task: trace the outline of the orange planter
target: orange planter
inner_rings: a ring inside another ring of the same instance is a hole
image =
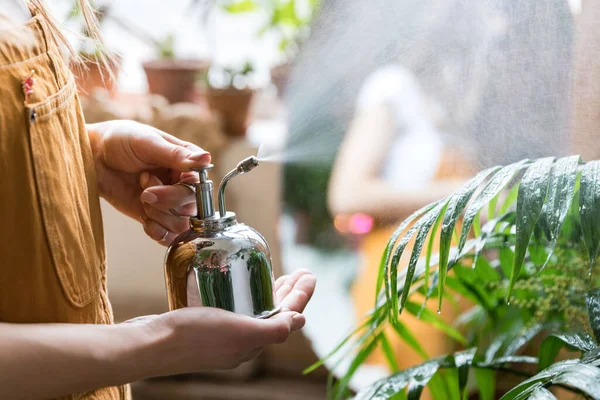
[[[235,137],[243,137],[246,133],[248,122],[251,103],[254,93],[252,89],[245,89],[241,90],[232,88],[222,89],[208,88],[206,92],[206,99],[212,111],[216,112],[220,115],[223,129],[227,135]]]
[[[164,96],[170,103],[189,102],[193,102],[196,96],[195,86],[198,79],[207,72],[210,65],[209,61],[201,60],[163,59],[159,59],[143,63],[143,67],[147,78],[149,91],[150,93]]]

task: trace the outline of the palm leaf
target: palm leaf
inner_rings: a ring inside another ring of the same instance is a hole
[[[542,343],[539,352],[539,361],[538,368],[542,370],[550,366],[558,354],[562,347],[566,347],[572,350],[579,350],[583,352],[587,352],[592,350],[597,347],[592,337],[586,333],[560,333],[549,335]]]
[[[380,340],[380,336],[376,336],[375,338],[358,352],[352,361],[346,373],[334,387],[333,391],[335,400],[339,400],[344,398],[346,394],[350,380],[358,368],[363,364],[370,354],[374,351],[378,344]]]
[[[600,243],[600,161],[593,161],[584,165],[581,176],[580,193],[580,217],[584,240],[587,248],[590,260],[590,275],[591,273],[591,267],[596,257]]]
[[[516,173],[527,165],[528,160],[523,160],[516,163],[503,167],[494,174],[483,188],[474,198],[472,202],[467,208],[464,215],[464,219],[458,246],[459,252],[461,251],[465,244],[474,219],[477,213],[490,201],[499,193],[504,189],[507,184],[511,181]]]
[[[503,167],[495,167],[480,173],[449,197],[421,208],[400,224],[390,239],[381,258],[376,287],[376,303],[365,325],[352,334],[355,352],[349,370],[334,387],[335,398],[342,398],[355,371],[377,345],[381,344],[391,367],[396,370],[392,349],[383,333],[388,323],[399,337],[422,356],[426,356],[419,341],[398,318],[404,310],[462,343],[467,343],[465,337],[433,311],[412,301],[412,294],[425,294],[425,302],[435,293],[438,297],[440,309],[443,296],[457,294],[472,300],[482,316],[473,323],[467,339],[477,341],[487,335],[475,359],[467,354],[436,358],[375,383],[359,393],[358,398],[418,398],[427,384],[433,384],[437,393],[451,399],[465,387],[469,368],[474,367],[482,398],[491,399],[493,390],[493,369],[503,368],[500,360],[516,360],[512,355],[541,332],[557,331],[543,342],[539,362],[540,372],[517,387],[506,399],[549,398],[548,386],[560,385],[588,395],[595,388],[600,360],[600,350],[589,335],[556,330],[558,320],[550,313],[539,320],[532,320],[533,311],[522,308],[524,303],[536,302],[535,294],[545,295],[527,284],[549,286],[558,270],[562,278],[570,277],[565,268],[579,268],[576,261],[590,259],[590,273],[600,246],[600,161],[585,164],[578,180],[579,156],[556,159],[525,160]],[[600,302],[597,289],[588,294],[587,307],[594,336],[600,336]],[[564,346],[586,352],[581,360],[550,364]],[[407,267],[399,270],[400,259],[412,239],[414,243]],[[509,306],[503,301],[505,292],[510,293],[522,303]],[[440,254],[432,254],[437,234],[440,242]],[[573,306],[582,308],[581,296]],[[514,286],[523,276],[529,280]],[[474,229],[476,238],[467,240]],[[478,328],[485,330],[480,334],[473,331]],[[456,228],[462,216],[462,228]],[[458,245],[451,248],[453,239]]]
[[[442,202],[440,203],[419,221],[419,231],[416,237],[415,242],[408,266],[405,281],[402,292],[400,307],[401,311],[408,298],[410,288],[415,272],[416,266],[420,256],[423,246],[423,245],[430,230],[435,221],[440,219],[441,215],[443,215],[446,209],[448,202]],[[429,269],[426,265],[426,271]]]
[[[530,400],[556,400],[556,398],[550,391],[543,387],[539,387],[531,393]]]
[[[578,165],[581,159],[580,156],[572,156],[559,159],[554,165],[552,170],[548,187],[548,197],[543,209],[543,213],[547,224],[550,236],[550,242],[548,255],[543,267],[546,266],[551,257],[557,242],[558,237],[565,219],[569,211],[573,198],[577,176]]]
[[[588,363],[584,363],[579,360],[567,360],[552,365],[518,385],[503,396],[500,400],[515,400],[526,399],[541,388],[556,385],[565,386],[576,390],[594,399],[600,399],[600,368]]]
[[[398,372],[399,368],[398,364],[394,355],[394,351],[385,333],[382,333],[380,338],[382,349],[384,353],[386,360],[389,364],[390,368],[393,372]]]
[[[398,320],[392,324],[392,326],[400,338],[401,338],[418,354],[425,359],[429,358],[427,353],[414,335],[409,328],[405,326],[402,322]]]
[[[377,399],[388,399],[404,390],[408,387],[410,397],[411,390],[414,395],[420,394],[425,386],[428,384],[437,372],[442,369],[458,369],[457,382],[459,388],[463,388],[468,370],[471,366],[478,368],[498,369],[512,363],[526,363],[533,364],[537,362],[537,359],[530,357],[503,357],[487,363],[474,363],[475,348],[448,355],[435,358],[376,382],[360,391],[356,396],[356,400]],[[419,397],[412,397],[416,399]]]
[[[376,307],[378,302],[378,297],[384,282],[386,287],[386,299],[389,305],[391,303],[392,295],[390,286],[389,272],[390,259],[395,245],[403,231],[417,218],[430,210],[436,206],[438,202],[426,206],[418,210],[412,214],[399,225],[394,232],[387,244],[381,259],[379,268],[379,272],[376,287]]]
[[[474,371],[478,389],[481,400],[494,400],[496,387],[495,382],[496,375],[495,371],[488,369],[475,368]]]
[[[458,219],[476,190],[480,185],[489,175],[498,171],[499,167],[495,167],[483,171],[478,174],[460,189],[455,192],[451,197],[444,215],[440,237],[439,286],[441,292],[443,292],[447,273],[449,256],[452,238]],[[441,309],[441,300],[437,307]]]
[[[590,327],[591,327],[597,342],[600,342],[600,289],[593,289],[587,293],[586,298]]]
[[[531,235],[541,213],[547,193],[550,172],[554,158],[549,157],[535,161],[526,171],[521,181],[517,201],[516,238],[515,255],[513,262],[507,298],[509,298],[519,274],[524,261]]]

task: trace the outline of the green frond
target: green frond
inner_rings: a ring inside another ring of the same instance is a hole
[[[350,395],[349,382],[358,368],[376,348],[381,348],[392,370],[396,371],[399,365],[387,336],[393,333],[423,357],[428,358],[421,343],[425,338],[416,337],[399,318],[405,311],[439,330],[460,345],[468,346],[469,350],[427,360],[423,364],[394,373],[359,392],[357,399],[419,398],[424,388],[428,385],[435,399],[459,399],[465,397],[469,371],[472,367],[481,399],[494,399],[496,370],[509,371],[525,377],[523,381],[502,399],[553,399],[548,387],[556,385],[593,398],[600,398],[600,349],[597,342],[600,337],[600,280],[595,273],[597,253],[600,248],[600,161],[583,163],[578,155],[556,159],[551,157],[534,160],[523,160],[503,167],[499,166],[482,171],[449,196],[419,209],[400,224],[388,242],[382,254],[377,280],[375,305],[362,325],[327,357],[352,357],[348,371],[335,383],[331,380],[330,398],[342,399]],[[457,319],[458,327],[448,324],[426,305],[432,296],[437,296],[439,313],[444,298],[463,298],[473,305]],[[539,359],[519,355],[535,338],[544,338],[540,348]],[[540,372],[534,376],[509,368],[512,362],[536,363]],[[553,363],[562,348],[581,352],[582,358]],[[410,243],[412,247],[408,263],[401,265],[401,259]],[[434,254],[434,244],[439,238],[439,252]]]

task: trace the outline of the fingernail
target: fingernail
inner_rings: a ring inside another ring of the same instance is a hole
[[[140,200],[141,198],[141,201],[146,203],[151,204],[155,203],[158,199],[156,195],[153,193],[146,191],[144,191],[141,195]]]
[[[209,152],[203,151],[204,152],[199,152],[191,154],[188,158],[190,160],[196,162],[202,162],[208,164],[211,160],[211,156]]]
[[[150,174],[147,172],[143,172],[140,177],[140,181],[141,187],[145,189],[148,185],[148,183],[150,179]]]

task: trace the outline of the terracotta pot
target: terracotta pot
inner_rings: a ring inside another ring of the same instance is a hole
[[[248,120],[251,102],[255,91],[248,89],[239,90],[230,88],[224,89],[208,88],[206,92],[206,99],[212,111],[218,113],[221,119],[222,127],[225,134],[235,137],[241,137],[245,135],[248,124]]]
[[[271,79],[277,90],[279,96],[282,97],[285,95],[285,90],[287,86],[291,72],[291,64],[285,63],[286,64],[281,64],[271,68],[270,71]]]
[[[85,61],[82,67],[71,63],[71,70],[74,74],[79,93],[85,96],[90,95],[96,88],[106,89],[113,97],[116,93],[117,89],[116,79],[117,79],[121,63],[120,57],[116,56],[113,62],[113,72],[115,76],[115,80],[110,79],[108,69],[91,60]]]
[[[193,102],[196,95],[195,87],[197,79],[207,72],[210,64],[207,60],[161,59],[146,62],[142,64],[147,77],[149,93],[161,95],[167,99],[170,103],[189,102]]]

